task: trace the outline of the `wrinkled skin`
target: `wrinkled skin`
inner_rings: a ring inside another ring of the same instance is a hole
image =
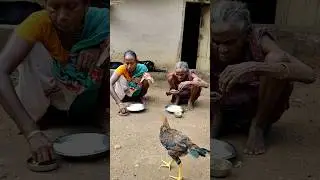
[[[169,91],[165,93],[167,96],[172,95],[171,103],[178,105],[180,103],[181,97],[188,98],[188,110],[193,110],[195,101],[199,98],[201,91],[202,88],[207,88],[210,86],[205,81],[200,78],[195,74],[190,72],[179,68],[172,72],[167,75],[167,79],[170,87],[169,86]],[[189,91],[184,91],[185,87]],[[190,75],[192,80],[188,79]]]
[[[178,83],[180,83],[186,80],[188,75],[188,72],[184,71],[186,70],[180,69],[176,69],[174,73],[175,77],[176,76]]]
[[[211,25],[212,46],[218,48],[217,55],[218,59],[213,59],[226,66],[220,74],[219,82],[219,92],[213,93],[215,102],[214,103],[214,110],[216,115],[213,120],[214,129],[219,130],[216,126],[220,125],[222,120],[220,114],[220,110],[221,100],[228,99],[228,92],[230,92],[236,84],[247,84],[255,80],[260,79],[259,98],[259,103],[255,117],[251,121],[251,125],[247,142],[244,152],[247,154],[252,154],[256,155],[265,153],[265,140],[263,135],[267,127],[278,120],[270,118],[267,115],[274,113],[275,109],[271,108],[276,106],[281,95],[288,83],[296,81],[306,83],[311,83],[315,81],[314,73],[312,69],[294,57],[279,48],[268,36],[264,36],[261,41],[262,48],[265,54],[265,62],[244,62],[244,57],[247,43],[247,32],[242,32],[235,24],[225,23]],[[213,138],[217,132],[213,132]],[[280,118],[283,112],[279,113]]]

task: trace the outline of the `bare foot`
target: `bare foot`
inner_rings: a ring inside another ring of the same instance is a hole
[[[261,128],[257,127],[251,127],[250,129],[249,136],[247,141],[246,148],[244,151],[245,154],[252,155],[257,155],[264,154],[266,150],[265,148],[265,144],[263,135],[263,131]]]
[[[188,107],[187,107],[189,111],[191,111],[195,108],[194,107],[193,103],[189,102],[188,105]]]

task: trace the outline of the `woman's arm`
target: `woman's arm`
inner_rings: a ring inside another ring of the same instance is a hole
[[[115,91],[114,86],[116,82],[119,78],[120,77],[117,73],[113,73],[110,79],[110,93],[112,97],[118,105],[122,102],[121,101],[119,97],[117,95]]]
[[[262,39],[262,46],[267,55],[266,56],[266,61],[259,66],[258,69],[259,74],[276,78],[283,79],[287,79],[291,81],[296,81],[306,83],[313,83],[315,80],[315,74],[312,68],[303,63],[299,60],[281,49],[278,45],[267,36]],[[274,62],[276,63],[269,63]]]
[[[192,78],[193,78],[191,82],[189,83],[196,85],[200,87],[208,88],[209,86],[209,84],[196,75],[197,74],[192,73]]]
[[[11,116],[18,127],[22,133],[26,136],[31,132],[38,129],[35,122],[29,115],[23,106],[18,97],[15,91],[14,87],[10,78],[10,75],[16,68],[25,58],[32,49],[34,44],[28,42],[20,38],[14,33],[13,34],[4,48],[0,55],[0,100],[3,107],[7,113]]]

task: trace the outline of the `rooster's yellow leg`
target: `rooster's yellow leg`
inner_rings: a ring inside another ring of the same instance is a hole
[[[180,163],[178,169],[178,177],[169,176],[172,178],[178,180],[183,180],[182,173],[182,163]]]
[[[158,168],[165,167],[169,168],[170,171],[171,169],[171,165],[173,161],[172,159],[170,162],[167,162],[163,160],[162,161],[163,164]]]

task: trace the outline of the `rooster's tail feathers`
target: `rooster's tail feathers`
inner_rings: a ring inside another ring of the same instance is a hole
[[[200,156],[205,157],[206,157],[207,154],[211,152],[210,151],[204,148],[194,147],[192,147],[189,151],[189,153],[192,157],[197,158]]]

